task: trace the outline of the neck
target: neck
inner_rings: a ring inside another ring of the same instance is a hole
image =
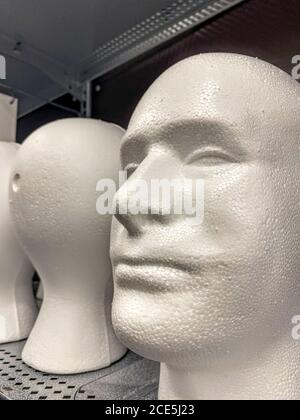
[[[159,394],[159,399],[164,400],[300,400],[300,342],[294,341],[290,335],[272,348],[254,355],[251,362],[240,362],[238,357],[235,361],[235,367],[229,369],[224,362],[223,367],[214,368],[213,366],[205,367],[199,370],[183,368],[166,364],[161,364],[161,372]]]
[[[102,297],[96,289],[94,295],[85,293],[67,296],[66,290],[63,298],[58,293],[53,294],[51,289],[44,281],[44,299],[38,319],[26,344],[22,356],[24,361],[33,368],[45,372],[55,374],[70,374],[81,373],[101,369],[120,359],[124,355],[126,350],[117,339],[113,331],[110,313],[111,309],[110,291],[102,291]],[[74,292],[70,284],[70,290]]]

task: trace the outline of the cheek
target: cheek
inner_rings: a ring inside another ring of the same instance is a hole
[[[286,275],[289,269],[294,269],[294,262],[298,259],[295,255],[293,243],[293,235],[288,225],[287,219],[281,211],[286,206],[284,196],[278,189],[278,184],[272,175],[264,168],[250,166],[207,179],[206,183],[205,216],[203,228],[205,243],[210,243],[223,251],[222,260],[226,266],[230,268],[231,273],[229,277],[239,284],[241,294],[254,296],[253,307],[255,307],[255,303],[272,296],[272,289],[276,286],[279,294],[283,292],[287,285],[282,280]],[[230,281],[228,285],[230,291]]]
[[[272,225],[272,221],[276,216],[276,204],[271,190],[263,181],[267,175],[258,168],[246,165],[242,167],[235,167],[230,170],[221,172],[205,179],[205,214],[203,227],[205,231],[210,237],[230,250],[235,248],[244,249],[248,249],[251,255],[251,247],[260,248],[262,244],[261,240],[265,243],[267,239],[271,239],[273,232]]]

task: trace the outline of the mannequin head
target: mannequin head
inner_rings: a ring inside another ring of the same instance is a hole
[[[103,122],[80,119],[69,119],[48,124],[35,132],[26,140],[18,154],[11,179],[11,189],[10,193],[12,214],[17,233],[23,245],[42,278],[54,277],[55,284],[50,283],[49,287],[65,287],[61,278],[70,278],[72,286],[68,293],[76,295],[78,289],[82,289],[82,279],[86,276],[91,277],[98,283],[99,279],[93,275],[101,266],[104,280],[111,276],[108,245],[111,219],[109,215],[100,218],[96,211],[97,192],[96,187],[97,180],[104,177],[117,179],[119,167],[118,151],[123,130],[115,126]],[[102,288],[107,284],[103,281]]]
[[[0,142],[15,142],[16,136],[17,117],[17,113],[18,101],[14,98],[0,93]]]
[[[49,124],[36,131],[24,143],[16,160],[11,178],[10,196],[12,213],[16,231],[24,248],[30,257],[42,281],[44,289],[44,303],[36,325],[24,349],[23,358],[27,363],[41,370],[56,373],[76,373],[80,371],[93,370],[109,365],[114,353],[123,354],[125,349],[116,342],[110,347],[109,338],[112,333],[109,314],[111,302],[112,276],[109,255],[110,216],[99,216],[96,211],[97,192],[96,185],[99,179],[106,178],[117,179],[119,167],[119,149],[123,130],[114,125],[94,120],[76,119],[68,119]],[[49,353],[44,350],[49,347]]]
[[[0,142],[0,245],[0,343],[5,343],[13,341],[18,341],[28,337],[36,318],[37,312],[33,296],[32,283],[33,269],[28,259],[25,255],[19,244],[13,231],[9,211],[9,179],[10,171],[18,150],[19,146],[13,143]]]
[[[254,58],[228,54],[203,54],[180,62],[162,75],[147,92],[136,109],[121,147],[122,165],[136,168],[127,182],[127,189],[135,179],[170,178],[204,179],[205,185],[205,212],[203,224],[197,226],[189,216],[116,215],[112,233],[111,253],[115,277],[115,296],[113,308],[114,325],[118,335],[129,348],[147,357],[173,366],[200,367],[208,364],[237,363],[237,357],[248,359],[267,349],[284,336],[289,336],[292,316],[300,310],[300,183],[298,174],[300,170],[300,88],[291,77],[271,65]],[[123,197],[121,189],[116,198],[122,204]]]

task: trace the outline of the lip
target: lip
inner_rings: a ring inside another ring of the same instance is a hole
[[[159,260],[133,259],[126,258],[118,261],[115,265],[114,276],[117,286],[121,288],[132,289],[153,293],[160,292],[173,292],[185,286],[187,278],[190,276],[186,267],[180,264],[176,264],[158,261]]]
[[[168,260],[163,260],[163,261],[158,258],[152,258],[140,256],[136,257],[130,256],[122,256],[114,259],[114,266],[122,265],[126,265],[132,267],[139,267],[143,266],[150,267],[159,267],[164,268],[175,269],[179,271],[187,272],[191,272],[191,267],[188,267],[186,263],[182,263],[178,261],[178,259],[169,258]]]

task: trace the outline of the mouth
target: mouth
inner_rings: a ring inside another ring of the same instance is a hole
[[[158,260],[132,259],[122,259],[115,264],[114,277],[117,286],[124,289],[134,289],[150,293],[165,292],[173,292],[182,288],[186,284],[186,280],[190,277],[190,271],[184,264],[169,262],[162,262]]]

